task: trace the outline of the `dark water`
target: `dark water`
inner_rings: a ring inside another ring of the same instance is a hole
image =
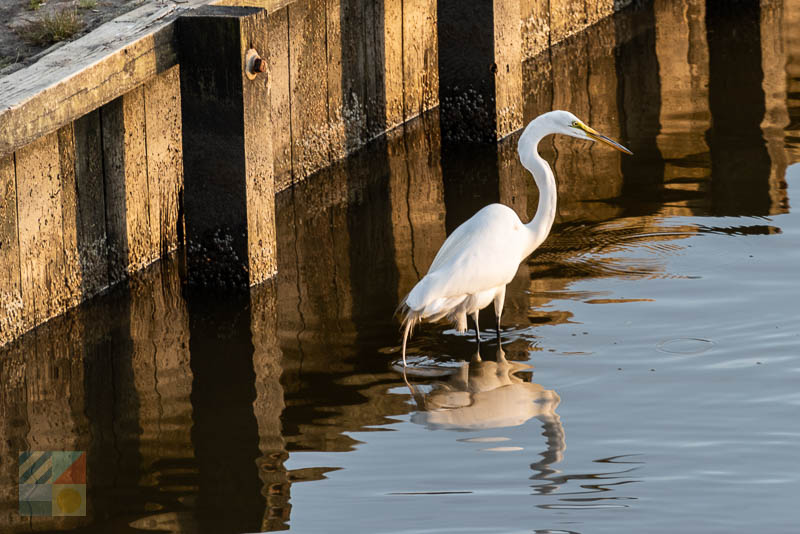
[[[765,2],[761,5],[663,1],[601,23],[525,65],[526,120],[552,108],[570,109],[592,126],[631,147],[633,158],[568,138],[554,138],[540,147],[554,168],[559,187],[559,211],[551,238],[520,270],[508,290],[501,353],[488,330],[479,355],[471,334],[459,335],[444,325],[424,326],[409,345],[415,368],[406,384],[395,368],[400,333],[392,314],[398,302],[426,270],[446,234],[487,202],[502,201],[529,218],[535,209],[537,191],[515,157],[516,136],[490,148],[442,147],[436,113],[392,133],[358,154],[278,197],[279,273],[277,280],[243,295],[197,293],[182,287],[177,258],[162,262],[128,284],[29,335],[5,351],[0,362],[0,531],[77,530],[84,532],[249,532],[290,529],[300,532],[795,532],[800,522],[797,498],[800,493],[800,218],[791,203],[800,190],[800,135],[800,2]],[[16,514],[18,450],[87,450],[89,487],[86,518],[21,518]]]

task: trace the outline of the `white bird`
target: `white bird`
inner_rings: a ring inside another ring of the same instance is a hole
[[[398,311],[403,317],[403,332],[402,355],[405,366],[407,340],[415,325],[423,321],[435,322],[445,317],[451,321],[459,332],[466,331],[468,314],[475,322],[477,340],[480,344],[478,312],[493,302],[497,321],[497,336],[500,337],[500,320],[505,298],[506,286],[513,278],[520,263],[532,253],[548,236],[556,213],[556,182],[550,166],[538,153],[538,145],[542,138],[551,134],[562,134],[593,141],[599,141],[628,154],[633,154],[628,149],[591,128],[569,112],[557,110],[542,114],[528,124],[518,142],[518,152],[522,165],[532,174],[539,191],[539,199],[536,216],[525,225],[512,209],[502,204],[488,204],[460,226],[446,239],[426,274],[401,302]]]

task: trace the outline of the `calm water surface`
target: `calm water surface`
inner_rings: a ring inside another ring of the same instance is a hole
[[[556,172],[560,206],[552,236],[519,270],[507,296],[501,350],[488,329],[479,351],[471,333],[459,335],[445,325],[424,325],[410,342],[412,368],[405,380],[397,365],[400,332],[392,311],[427,268],[446,235],[482,205],[501,200],[528,218],[535,211],[537,191],[515,156],[516,136],[487,148],[443,146],[435,112],[373,143],[368,149],[280,195],[278,203],[280,273],[276,281],[244,295],[211,295],[182,287],[177,259],[163,261],[127,285],[38,330],[3,353],[1,399],[0,524],[3,531],[66,530],[113,532],[430,532],[795,532],[800,524],[800,387],[800,215],[793,206],[800,194],[800,69],[800,2],[765,2],[729,15],[702,2],[661,2],[605,21],[525,64],[526,120],[555,107],[567,109],[635,151],[633,158],[570,138],[548,139],[541,148]],[[87,518],[20,518],[16,513],[16,453],[25,450],[88,450],[89,502]]]

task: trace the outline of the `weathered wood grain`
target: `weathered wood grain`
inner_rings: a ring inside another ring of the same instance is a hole
[[[438,77],[437,6],[436,0],[403,0],[403,76],[404,98],[404,120],[408,120],[437,105],[439,92]]]
[[[613,13],[615,8],[613,0],[586,0],[585,5],[586,21],[587,25],[592,25]]]
[[[75,166],[77,215],[77,238],[81,268],[82,292],[85,299],[98,293],[109,285],[109,269],[107,249],[106,221],[101,124],[100,111],[95,110],[75,121],[73,129],[75,138],[76,156]]]
[[[403,123],[404,118],[403,55],[403,1],[385,1],[383,5],[383,31],[384,35],[383,52],[383,62],[385,105],[385,116],[386,128],[390,129]]]
[[[497,138],[502,138],[519,129],[523,126],[522,78],[522,67],[520,25],[521,16],[519,3],[502,0],[495,0],[494,4],[495,106]]]
[[[60,165],[61,189],[61,207],[64,257],[64,275],[66,292],[63,296],[65,308],[69,308],[78,304],[82,299],[82,272],[80,262],[78,243],[77,214],[76,150],[73,122],[57,130]]]
[[[348,149],[348,140],[353,117],[343,106],[346,100],[345,81],[342,76],[346,65],[343,51],[350,49],[344,41],[346,37],[348,27],[346,22],[343,35],[342,16],[345,5],[339,0],[326,0],[325,22],[326,26],[325,46],[326,50],[326,72],[327,114],[330,158],[336,160],[346,156]]]
[[[249,285],[260,284],[277,273],[277,255],[274,201],[275,196],[270,112],[271,107],[268,78],[264,76],[257,76],[252,81],[242,72],[242,98],[243,110],[246,195]],[[269,53],[266,12],[262,11],[241,19],[242,50],[240,64],[244,65],[246,52],[250,47]]]
[[[22,297],[23,303],[23,329],[27,330],[46,321],[64,310],[63,298],[66,293],[63,250],[60,166],[57,134],[52,132],[16,152],[17,197]]]
[[[23,321],[22,314],[22,300],[20,274],[20,253],[18,236],[17,196],[14,155],[0,158],[0,345],[6,343],[17,336],[22,332]]]
[[[577,2],[573,0],[550,0],[549,4],[550,8],[550,41],[551,45],[555,44],[576,33],[586,27],[586,7],[584,2]]]
[[[183,165],[179,67],[175,66],[144,84],[144,112],[145,116],[148,200],[151,251],[156,257],[175,250],[178,245],[178,230],[179,194],[183,187]]]
[[[269,14],[267,32],[269,36],[269,79],[271,94],[272,144],[275,187],[276,191],[284,190],[292,184],[292,148],[289,69],[289,49],[288,8],[284,8]]]
[[[158,258],[157,249],[151,242],[150,222],[148,211],[149,196],[147,178],[147,166],[145,140],[145,116],[143,87],[141,86],[103,107],[101,112],[102,118],[106,207],[106,223],[108,239],[109,269],[110,282],[114,283]]]
[[[289,48],[293,170],[295,178],[303,178],[330,164],[330,142],[328,133],[327,78],[323,75],[326,71],[325,32],[325,3],[312,0],[299,0],[289,6]]]
[[[550,13],[548,4],[539,0],[521,0],[519,6],[520,6],[521,28],[521,52],[523,60],[532,58],[544,51],[549,46],[550,36]]]

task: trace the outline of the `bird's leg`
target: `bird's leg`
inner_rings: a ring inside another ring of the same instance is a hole
[[[478,317],[479,319],[479,311],[475,311],[472,315],[475,324],[476,340],[479,345],[480,345],[480,341],[479,324]]]
[[[412,325],[411,321],[407,321],[404,327],[402,346],[402,357],[404,366],[404,370],[407,365],[406,360],[406,349],[407,341],[410,331]]]
[[[499,346],[501,343],[501,317],[504,304],[506,286],[503,286],[502,290],[495,295],[494,301],[494,305],[497,322],[496,327],[497,341]]]

